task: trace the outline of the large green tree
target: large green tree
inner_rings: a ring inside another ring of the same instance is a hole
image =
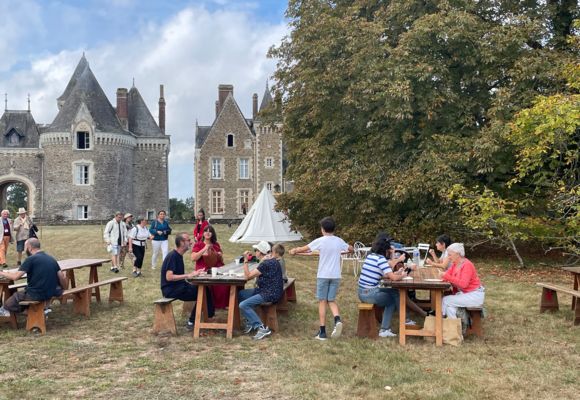
[[[503,138],[503,128],[518,110],[530,106],[537,93],[552,94],[565,84],[555,70],[576,56],[566,44],[566,36],[574,33],[571,23],[578,10],[575,2],[505,1],[365,0],[290,0],[287,13],[292,31],[270,54],[278,60],[275,88],[280,94],[289,162],[288,174],[295,182],[295,191],[280,198],[280,205],[289,209],[293,223],[315,235],[320,217],[334,214],[347,238],[369,240],[379,230],[387,230],[403,240],[413,241],[443,231],[461,232],[463,224],[457,208],[448,196],[454,183],[469,188],[481,185],[495,191],[505,190],[506,182],[513,178],[515,158],[509,142]]]

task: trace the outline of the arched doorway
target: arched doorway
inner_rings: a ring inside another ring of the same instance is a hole
[[[30,180],[24,177],[16,176],[4,176],[0,178],[0,209],[8,209],[12,218],[14,218],[19,207],[25,207],[29,215],[34,216],[35,212],[35,206],[34,201],[36,188]]]

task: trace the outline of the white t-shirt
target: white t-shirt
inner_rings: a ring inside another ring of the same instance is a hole
[[[348,250],[349,245],[342,239],[333,235],[319,237],[307,245],[311,251],[319,251],[319,260],[317,278],[334,279],[341,278],[341,262],[340,260],[341,252]]]

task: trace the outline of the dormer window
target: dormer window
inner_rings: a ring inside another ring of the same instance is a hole
[[[7,138],[7,146],[14,147],[16,147],[20,145],[20,140],[21,138],[18,132],[14,129],[13,129],[8,133]]]
[[[89,132],[83,131],[79,131],[77,132],[76,133],[76,148],[80,150],[86,150],[90,149],[90,137]]]
[[[227,140],[226,144],[228,148],[233,148],[234,146],[234,135],[231,133],[227,135]]]

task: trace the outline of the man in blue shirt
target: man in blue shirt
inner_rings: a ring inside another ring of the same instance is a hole
[[[15,281],[21,278],[25,273],[27,276],[27,286],[24,292],[16,292],[10,297],[0,309],[0,316],[10,316],[10,312],[23,312],[18,302],[31,300],[38,301],[47,301],[62,294],[62,290],[67,284],[66,278],[55,259],[41,250],[40,241],[36,238],[30,238],[25,243],[25,250],[28,257],[23,263],[18,271],[12,272],[4,271],[0,271],[0,275],[10,280]]]

